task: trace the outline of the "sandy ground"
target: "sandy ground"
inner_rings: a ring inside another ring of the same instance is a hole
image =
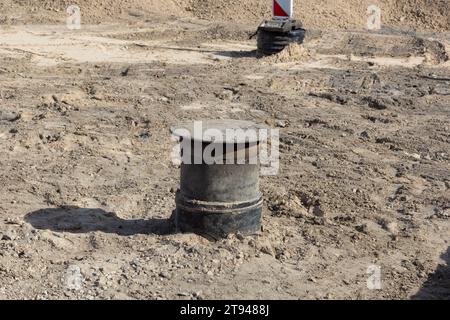
[[[272,58],[256,59],[254,40],[248,40],[249,29],[186,18],[166,20],[155,19],[130,26],[118,25],[85,26],[80,31],[69,31],[60,26],[8,26],[0,30],[0,298],[75,299],[243,299],[361,299],[450,298],[449,242],[450,188],[450,62],[446,61],[446,51],[450,53],[450,33],[409,33],[389,29],[379,33],[311,31],[304,47]],[[265,196],[263,232],[255,237],[234,236],[214,243],[195,235],[174,233],[169,219],[179,181],[179,169],[171,164],[170,126],[182,120],[226,118],[251,120],[281,129],[281,170],[278,176],[262,178],[261,188]],[[368,290],[369,266],[380,266],[382,290]]]
[[[66,8],[70,5],[76,4],[81,8],[83,23],[90,23],[97,24],[101,23],[134,22],[145,19],[152,20],[154,15],[170,17],[180,17],[198,18],[216,22],[223,21],[253,26],[263,20],[271,17],[271,0],[3,0],[0,4],[0,23],[13,24],[27,24],[31,23],[44,24],[64,23]],[[450,2],[446,0],[294,0],[294,17],[302,19],[309,28],[329,30],[365,30],[367,25],[368,6],[375,5],[380,8],[383,24],[405,29],[444,31],[450,30]]]

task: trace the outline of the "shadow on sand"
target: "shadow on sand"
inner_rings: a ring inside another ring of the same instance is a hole
[[[248,58],[257,57],[257,50],[219,50],[219,51],[211,49],[188,48],[168,46],[155,46],[139,45],[142,47],[148,47],[153,49],[168,50],[180,51],[191,52],[197,52],[205,54],[210,54],[218,56],[226,57],[231,58]]]
[[[128,236],[140,234],[145,234],[166,235],[174,233],[174,227],[171,219],[125,220],[120,218],[114,213],[107,212],[101,209],[87,208],[81,208],[68,206],[57,208],[51,208],[43,209],[29,213],[25,216],[25,220],[35,228],[55,231],[57,232],[86,233],[94,231],[99,231],[107,233],[114,233],[123,236]]]
[[[429,299],[450,300],[450,247],[446,251],[441,257],[446,263],[439,265],[434,273],[430,274],[428,278],[419,291],[413,296],[411,298],[415,300],[431,300]]]

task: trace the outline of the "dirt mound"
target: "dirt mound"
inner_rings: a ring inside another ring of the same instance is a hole
[[[383,23],[388,25],[423,29],[450,30],[450,2],[446,0],[313,0],[297,0],[294,4],[294,16],[302,19],[309,28],[346,29],[358,29],[366,27],[368,15],[367,10],[368,6],[372,4],[379,6],[381,10]],[[244,1],[232,0],[191,0],[194,15],[207,19],[220,19],[234,21],[258,21],[265,17],[270,17],[271,12],[270,1],[266,0],[248,0]]]
[[[279,63],[298,62],[306,60],[311,58],[311,54],[309,50],[302,46],[296,43],[292,43],[283,50],[277,54],[264,58],[265,61],[275,63]]]
[[[121,0],[4,0],[0,5],[0,23],[52,23],[64,21],[66,15],[65,10],[69,4],[78,4],[81,8],[84,23],[118,22],[124,19],[142,18],[151,13],[189,17],[194,17],[217,21],[231,21],[243,24],[253,25],[271,15],[271,0],[266,0]],[[333,29],[361,29],[366,27],[368,15],[367,8],[370,4],[377,4],[381,9],[383,25],[422,29],[443,30],[450,30],[450,2],[446,0],[303,0],[297,0],[294,6],[295,16],[303,20],[308,28]]]
[[[426,60],[427,63],[436,65],[445,62],[449,60],[449,56],[444,45],[441,42],[437,41],[426,41],[425,51],[424,53]]]
[[[403,26],[408,26],[427,29],[441,30],[446,31],[450,30],[450,2],[447,0],[397,0],[393,2],[393,9],[388,18],[387,22],[397,25]]]
[[[21,23],[55,23],[65,21],[67,15],[66,12],[67,7],[74,4],[80,6],[82,17],[82,23],[104,23],[119,22],[127,18],[140,18],[144,17],[149,13],[154,13],[166,15],[186,15],[186,5],[190,0],[93,0],[4,0],[0,5],[0,22]]]

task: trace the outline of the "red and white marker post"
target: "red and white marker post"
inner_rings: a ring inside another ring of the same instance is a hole
[[[293,0],[273,0],[273,18],[276,19],[289,19],[292,17],[293,13]]]

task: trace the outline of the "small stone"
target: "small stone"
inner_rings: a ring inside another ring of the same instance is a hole
[[[398,224],[395,222],[383,221],[382,223],[382,227],[387,231],[393,235],[397,235],[399,231],[398,228]]]
[[[2,234],[1,240],[6,241],[10,241],[14,239],[9,235],[5,234],[3,236]]]
[[[146,141],[150,139],[151,135],[148,131],[144,131],[146,132],[143,132],[138,135],[139,139]]]
[[[219,98],[222,100],[229,100],[229,101],[233,99],[233,95],[234,95],[232,90],[226,89],[222,91],[223,92],[219,94],[218,97]]]
[[[129,70],[130,72],[130,67],[129,67],[125,68],[125,69],[121,71],[121,76],[128,76]]]
[[[287,127],[288,124],[287,121],[283,120],[277,120],[276,122],[276,126],[280,128],[284,128]]]
[[[275,252],[270,242],[269,241],[265,241],[259,244],[259,250],[263,253],[274,257],[275,256]]]
[[[104,100],[104,96],[100,93],[97,93],[93,96],[92,97],[93,100],[102,101]]]
[[[144,12],[142,11],[135,10],[131,10],[127,13],[131,16],[134,17],[142,17],[144,16]]]
[[[171,280],[170,279],[172,278],[171,274],[168,273],[163,271],[164,272],[160,272],[159,275],[159,276],[163,278]]]
[[[176,294],[179,296],[186,297],[188,296],[191,296],[191,294],[187,292],[180,292]]]
[[[325,212],[324,211],[321,207],[320,205],[315,205],[317,206],[314,206],[310,208],[310,212],[316,216],[317,217],[323,217],[325,216]]]
[[[199,292],[195,292],[193,296],[198,299],[201,300],[203,299],[203,295],[202,291],[197,291]]]
[[[395,235],[396,234],[398,234],[398,227],[397,223],[393,222],[392,222],[388,224],[387,223],[386,230]]]
[[[442,219],[446,219],[446,218],[450,217],[450,208],[446,208],[446,209],[439,210],[435,215],[437,217]]]
[[[244,235],[243,235],[240,233],[236,233],[236,238],[241,241],[243,241],[245,239]]]
[[[364,140],[369,140],[370,138],[370,136],[368,132],[366,131],[364,131],[360,133],[360,137]]]
[[[368,228],[367,224],[361,224],[363,225],[359,225],[354,228],[359,232],[366,234],[368,233]]]
[[[2,111],[0,109],[0,121],[6,121],[13,122],[20,119],[20,115],[16,114],[17,113]]]

